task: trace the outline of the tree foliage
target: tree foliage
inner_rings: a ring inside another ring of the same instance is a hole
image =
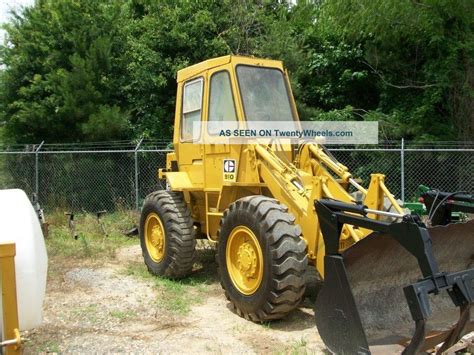
[[[364,53],[358,62],[376,77],[371,82],[376,84],[378,93],[376,112],[371,113],[370,117],[381,120],[391,127],[391,131],[410,138],[423,139],[474,139],[474,112],[473,108],[474,62],[474,2],[467,0],[427,0],[423,1],[409,0],[338,0],[325,2],[320,10],[318,29],[323,37],[334,38],[337,43],[343,41],[355,45],[360,45]]]
[[[37,0],[34,6],[17,13],[5,27],[8,34],[7,42],[0,48],[0,59],[3,69],[0,73],[0,119],[5,122],[5,136],[12,141],[27,143],[42,141],[61,142],[126,139],[138,137],[171,137],[173,121],[177,70],[205,59],[226,54],[255,55],[283,60],[289,70],[301,118],[318,120],[381,120],[383,137],[425,140],[474,139],[474,15],[474,2],[467,0],[326,0],[312,2],[300,1],[294,6],[275,0],[207,0],[199,1],[177,0]]]
[[[22,14],[14,14],[14,20],[6,26],[8,33],[8,42],[1,48],[2,62],[6,67],[3,79],[4,94],[1,100],[6,120],[6,134],[18,142],[35,142],[39,140],[56,141],[76,141],[90,138],[90,125],[101,119],[96,115],[113,113],[120,122],[128,121],[127,109],[121,107],[122,97],[115,78],[123,75],[123,69],[117,62],[122,52],[117,23],[121,8],[104,2],[67,0],[63,1],[46,0],[38,1],[34,7],[26,8]],[[128,124],[120,123],[121,131],[114,130],[114,137],[108,136],[107,131],[99,133],[102,139],[128,137]]]

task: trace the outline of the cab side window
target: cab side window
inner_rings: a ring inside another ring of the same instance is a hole
[[[208,120],[209,121],[208,130],[209,134],[217,134],[220,128],[218,123],[232,121],[236,122],[237,120],[229,74],[227,71],[221,71],[213,74],[210,81],[209,115]]]
[[[199,139],[200,133],[202,110],[203,82],[203,78],[199,78],[190,81],[184,84],[183,93],[182,115],[181,122],[181,139],[184,141],[191,141]],[[194,127],[194,122],[200,123]],[[198,128],[200,129],[195,129],[195,133],[192,128]]]

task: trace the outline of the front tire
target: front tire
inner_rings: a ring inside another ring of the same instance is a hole
[[[195,247],[196,243],[192,217],[181,193],[168,191],[156,191],[147,196],[143,206],[140,221],[140,239],[143,257],[148,269],[152,274],[172,278],[182,278],[188,275],[192,270],[195,254]]]
[[[221,222],[217,257],[221,284],[236,313],[244,318],[254,321],[263,321],[281,318],[298,306],[304,294],[305,288],[304,274],[307,267],[306,244],[301,237],[301,229],[294,224],[295,218],[287,212],[287,208],[274,199],[262,196],[249,196],[238,200],[229,206],[225,212]]]

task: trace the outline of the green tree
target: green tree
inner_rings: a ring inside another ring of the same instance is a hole
[[[334,38],[339,42],[345,42],[355,48],[359,47],[363,49],[363,58],[359,57],[357,66],[363,65],[378,88],[377,107],[367,115],[365,119],[377,119],[390,126],[391,136],[423,140],[442,139],[446,140],[458,138],[472,140],[474,136],[474,113],[471,107],[474,103],[473,78],[474,69],[472,60],[474,53],[474,2],[467,0],[456,1],[432,0],[420,1],[402,0],[336,0],[324,2],[321,7],[316,28],[322,38]],[[372,109],[371,105],[362,103],[361,109]]]
[[[171,138],[176,90],[176,71],[211,57],[229,54],[253,55],[283,60],[289,71],[301,118],[317,120],[380,120],[384,138],[404,138],[421,140],[474,139],[473,85],[474,31],[473,3],[469,0],[401,0],[341,0],[299,1],[295,6],[276,0],[158,0],[128,0],[120,2],[109,0],[37,0],[34,6],[18,13],[6,27],[9,39],[0,49],[0,62],[5,68],[0,75],[0,117],[5,123],[5,137],[20,143],[41,141],[58,142],[126,139],[140,137]]]
[[[128,121],[128,111],[118,109],[122,100],[115,78],[121,76],[122,68],[115,63],[122,50],[117,31],[117,23],[121,9],[111,1],[83,0],[79,2],[71,0],[54,1],[50,0],[37,1],[33,7],[27,8],[20,14],[15,14],[12,22],[7,25],[8,41],[1,49],[1,62],[6,68],[2,77],[2,85],[4,92],[0,103],[5,115],[7,136],[20,143],[37,142],[43,140],[51,142],[66,142],[86,140],[96,137],[111,139],[127,138],[129,125],[122,123]],[[100,113],[110,117],[111,112],[121,121],[120,130],[115,129],[112,134],[104,124],[91,129],[95,122],[101,122]]]
[[[122,88],[132,114],[135,133],[151,137],[162,136],[171,136],[174,113],[176,85],[176,72],[185,67],[213,57],[229,54],[254,55],[259,53],[271,25],[287,6],[274,1],[269,2],[220,0],[188,1],[184,0],[168,1],[144,1],[134,0],[129,2],[126,8],[130,21],[123,29],[127,42],[124,58],[126,65],[127,76]]]

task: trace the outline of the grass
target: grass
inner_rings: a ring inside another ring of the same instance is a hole
[[[138,215],[132,211],[120,211],[104,215],[102,218],[108,236],[104,236],[102,232],[95,216],[91,214],[83,213],[75,215],[75,220],[77,239],[74,239],[72,234],[68,226],[68,220],[63,211],[55,211],[45,217],[49,224],[49,234],[46,243],[49,257],[64,257],[76,259],[95,259],[114,258],[116,250],[121,247],[138,243],[137,239],[128,237],[123,234],[137,223]]]
[[[294,342],[287,347],[285,349],[282,353],[278,352],[278,354],[285,354],[300,355],[304,355],[308,354],[307,344],[307,340],[303,337],[301,337],[301,339]]]
[[[289,354],[294,355],[304,355],[308,354],[308,350],[307,347],[308,343],[306,339],[303,337],[301,337],[300,340],[295,341],[290,344],[287,346],[281,351],[274,352],[274,354],[279,355],[285,355]],[[325,352],[322,353],[325,354]]]
[[[98,319],[98,310],[97,305],[93,304],[90,304],[90,305],[72,310],[72,312],[76,317],[80,317],[81,320],[86,321],[93,323],[96,323]]]
[[[58,210],[46,216],[49,226],[49,236],[45,239],[49,257],[55,262],[50,263],[49,274],[54,277],[62,275],[64,265],[71,264],[69,260],[96,261],[101,262],[114,259],[117,250],[125,246],[138,244],[138,238],[130,238],[122,234],[138,223],[138,213],[129,211],[119,211],[103,215],[102,220],[108,235],[104,237],[95,215],[84,213],[75,215],[76,233],[78,238],[74,239],[68,225],[68,218],[63,211]],[[151,275],[143,263],[132,262],[125,266],[125,274],[135,276],[152,282],[160,294],[157,306],[174,314],[186,314],[190,311],[191,306],[200,302],[208,290],[209,285],[216,282],[214,254],[211,250],[201,250],[199,262],[195,264],[195,272],[190,276],[182,280],[172,280]],[[117,311],[109,315],[120,320],[134,317],[126,312]],[[81,309],[81,313],[93,316],[93,310]]]
[[[57,342],[48,340],[42,344],[36,349],[38,353],[60,353],[60,350],[59,345]]]
[[[203,299],[208,289],[208,286],[213,282],[212,277],[203,272],[198,272],[182,280],[172,280],[152,275],[148,271],[144,264],[133,263],[127,266],[124,274],[135,276],[152,282],[160,294],[156,304],[161,308],[174,314],[187,314],[190,310],[192,305],[199,304]]]
[[[114,310],[115,311],[110,311],[109,313],[111,316],[120,320],[125,320],[136,317],[136,313],[132,311],[128,311]]]

